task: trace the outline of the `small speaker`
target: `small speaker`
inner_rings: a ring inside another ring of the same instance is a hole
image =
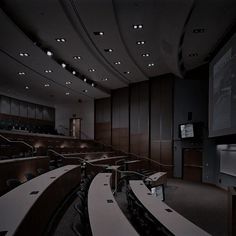
[[[188,121],[191,121],[192,119],[192,112],[188,112]]]

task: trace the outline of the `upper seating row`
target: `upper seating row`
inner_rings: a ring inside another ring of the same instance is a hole
[[[57,152],[65,154],[66,153],[73,153],[97,151],[110,151],[111,149],[97,143],[91,140],[83,140],[77,139],[70,137],[50,135],[28,134],[27,133],[3,131],[1,129],[0,134],[0,144],[2,148],[0,150],[0,159],[5,159],[13,156],[14,158],[19,157],[30,156],[34,151],[34,155],[47,155],[48,150],[52,149]]]

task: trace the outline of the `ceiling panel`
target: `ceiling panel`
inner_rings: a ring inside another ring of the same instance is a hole
[[[225,1],[219,0],[122,0],[4,0],[0,2],[3,9],[0,13],[1,36],[0,41],[0,56],[2,63],[0,67],[2,79],[1,84],[6,87],[24,92],[27,79],[31,89],[26,91],[40,97],[41,91],[45,91],[45,95],[52,99],[78,101],[78,99],[85,100],[110,96],[110,90],[128,86],[132,83],[147,80],[151,77],[156,77],[162,74],[171,73],[181,77],[183,73],[180,68],[180,63],[184,64],[185,69],[189,70],[208,62],[209,54],[217,47],[224,37],[236,22],[236,0],[230,0]],[[46,56],[45,49],[53,51],[53,57]],[[26,72],[24,78],[20,79],[17,73],[21,71]],[[19,52],[29,53],[29,57],[20,57]],[[193,33],[194,29],[204,29],[202,33]],[[75,69],[79,78],[71,74],[71,69]],[[61,62],[67,63],[66,70],[60,66]],[[57,42],[56,38],[64,38],[66,42]],[[91,87],[92,80],[97,83],[97,87]],[[141,25],[142,28],[134,29],[134,25]],[[102,32],[102,35],[95,35],[94,32]],[[138,46],[137,41],[146,42]],[[112,52],[107,52],[103,49],[112,49]],[[52,70],[52,73],[45,73],[45,70]],[[90,84],[83,82],[85,77]],[[43,87],[47,83],[51,86]],[[74,56],[81,58],[75,60]],[[66,96],[66,91],[71,94]],[[66,85],[68,81],[72,83]]]
[[[189,70],[208,62],[211,55],[209,54],[214,51],[225,35],[225,34],[229,32],[236,23],[236,0],[226,0],[228,1],[217,0],[211,1],[213,0],[197,0],[193,11],[191,17],[187,26],[183,44],[183,56],[184,64],[187,70]],[[196,33],[196,30],[199,30],[199,33]]]
[[[0,15],[0,23],[5,25],[1,28],[0,49],[3,54],[12,60],[11,67],[10,69],[7,63],[6,60],[2,60],[2,73],[9,73],[15,69],[13,68],[19,68],[18,72],[21,71],[25,72],[27,69],[27,76],[32,78],[32,81],[34,81],[36,86],[38,80],[34,79],[35,75],[40,76],[44,80],[50,82],[52,87],[56,84],[72,94],[72,93],[76,94],[79,99],[87,100],[90,99],[103,97],[108,95],[100,90],[85,83],[80,79],[68,71],[63,68],[54,60],[50,57],[30,40],[1,10]],[[29,56],[25,57],[20,56],[20,53],[28,53]],[[46,73],[45,70],[51,70],[53,73]],[[66,85],[67,81],[71,82],[70,85]],[[84,94],[83,90],[88,90],[88,92]],[[62,95],[57,92],[58,97]],[[17,77],[17,71],[16,74]]]

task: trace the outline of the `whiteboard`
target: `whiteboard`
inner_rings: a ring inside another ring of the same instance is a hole
[[[223,173],[234,176],[236,176],[236,150],[221,150],[220,153],[220,172]]]

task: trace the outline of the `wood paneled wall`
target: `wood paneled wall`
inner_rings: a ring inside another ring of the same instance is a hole
[[[138,83],[131,86],[130,95],[130,152],[133,153],[144,156],[149,156],[149,83],[147,82],[141,82],[143,83]]]
[[[151,95],[150,103],[151,101],[150,122],[151,127],[150,132],[150,157],[155,160],[163,164],[172,165],[173,161],[172,145],[173,115],[173,79],[171,75],[167,75],[156,79],[151,80]],[[168,175],[172,175],[172,168],[168,167],[162,167],[161,170],[164,171],[168,171]]]
[[[124,88],[116,90],[112,93],[112,144],[116,149],[128,152],[129,150],[129,88]]]
[[[95,101],[95,111],[96,109],[95,126],[96,130],[95,137],[98,140],[108,143],[112,139],[112,144],[115,148],[151,158],[161,163],[169,165],[173,164],[172,150],[173,110],[173,88],[174,80],[172,75],[166,75],[160,77],[154,78],[144,82],[133,84],[128,88],[116,89],[112,94],[111,99],[100,99]],[[159,170],[168,171],[168,175],[172,175],[172,168],[168,167],[163,167]]]
[[[95,139],[105,144],[111,145],[111,99],[109,98],[105,98],[103,99],[99,99],[95,100]]]

